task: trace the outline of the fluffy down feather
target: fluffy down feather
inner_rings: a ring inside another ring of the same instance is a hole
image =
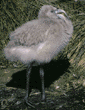
[[[4,55],[5,53],[6,59],[7,59],[11,61],[15,61],[20,60],[22,63],[27,64],[34,61],[38,62],[39,64],[42,63],[50,62],[53,58],[54,57],[67,45],[69,41],[72,36],[73,30],[73,26],[71,21],[69,20],[67,15],[65,11],[60,9],[58,9],[50,5],[43,5],[40,10],[38,15],[38,19],[30,21],[24,24],[20,27],[15,30],[15,31],[10,34],[10,40],[8,44],[7,45],[4,50]],[[64,13],[65,15],[65,16],[61,14]]]

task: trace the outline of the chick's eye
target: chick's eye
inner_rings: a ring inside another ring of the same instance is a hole
[[[52,13],[55,11],[51,10],[51,14]]]

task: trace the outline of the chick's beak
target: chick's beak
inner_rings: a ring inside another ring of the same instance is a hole
[[[66,12],[65,11],[61,9],[57,9],[55,12],[56,14],[63,13],[68,17]]]

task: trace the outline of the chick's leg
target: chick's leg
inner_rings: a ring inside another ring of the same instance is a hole
[[[41,101],[44,102],[45,102],[46,98],[45,99],[45,94],[44,81],[44,71],[42,67],[40,69],[40,74],[42,87],[42,91],[41,92],[42,96],[40,97],[42,97]]]

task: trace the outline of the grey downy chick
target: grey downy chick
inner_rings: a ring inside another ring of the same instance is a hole
[[[30,21],[27,22],[18,28],[13,32],[10,35],[10,40],[8,44],[7,45],[4,50],[4,55],[5,53],[6,59],[7,59],[11,61],[18,61],[18,60],[27,65],[28,65],[27,80],[27,90],[25,99],[26,99],[27,104],[31,106],[29,102],[27,101],[29,89],[28,84],[29,86],[29,78],[31,70],[31,68],[35,61],[38,65],[40,65],[50,62],[69,42],[73,32],[73,27],[72,23],[68,17],[65,11],[61,9],[58,9],[50,5],[43,5],[40,10],[38,15],[38,19],[37,19]],[[44,72],[42,67],[41,65],[40,72],[42,83],[42,101],[45,101],[45,97],[44,82]]]

